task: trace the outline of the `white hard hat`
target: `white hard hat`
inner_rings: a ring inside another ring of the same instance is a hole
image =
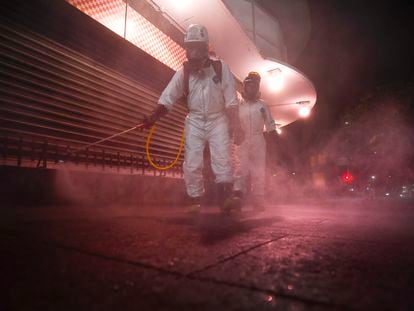
[[[203,42],[208,43],[209,39],[208,38],[208,34],[207,30],[204,26],[197,24],[192,24],[188,26],[184,39],[184,43],[195,42]]]

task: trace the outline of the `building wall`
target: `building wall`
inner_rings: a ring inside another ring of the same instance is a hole
[[[59,204],[85,204],[99,205],[130,204],[138,207],[148,204],[175,204],[182,201],[184,194],[181,166],[183,160],[181,156],[175,169],[166,174],[151,168],[146,160],[145,147],[147,132],[133,131],[87,149],[81,149],[86,145],[136,125],[153,109],[162,90],[174,73],[172,69],[146,53],[64,1],[35,0],[31,1],[15,0],[0,4],[0,187],[3,206]],[[161,165],[166,165],[175,159],[180,144],[186,110],[182,102],[157,126],[150,147],[152,158]]]
[[[86,145],[134,126],[153,109],[161,92],[173,74],[173,70],[64,1],[53,1],[39,0],[27,1],[15,0],[0,5],[1,66],[0,83],[0,147],[3,155],[1,165],[32,166],[40,163],[47,166],[65,161],[76,163],[90,162],[96,165],[107,164],[148,168],[148,163],[144,161],[147,132],[135,131],[115,138],[81,152],[74,152]],[[174,160],[180,145],[186,107],[181,103],[158,125],[151,143],[151,155],[160,163],[167,164]],[[178,168],[182,163],[182,155],[178,163]]]

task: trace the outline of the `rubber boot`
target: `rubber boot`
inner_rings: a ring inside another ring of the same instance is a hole
[[[195,214],[200,213],[201,209],[201,197],[190,197],[190,203],[189,201],[188,211],[193,214]]]
[[[233,205],[235,210],[239,210],[240,211],[242,207],[243,203],[243,199],[244,195],[242,191],[238,190],[235,190],[233,193]]]
[[[232,189],[232,184],[230,183],[218,183],[217,186],[217,202],[221,211],[222,212],[226,214],[230,213],[230,212],[234,207],[232,195],[233,194]]]

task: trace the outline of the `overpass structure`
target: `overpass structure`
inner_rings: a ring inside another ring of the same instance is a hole
[[[260,72],[263,78],[261,92],[280,127],[297,120],[301,111],[309,111],[316,104],[316,92],[311,82],[299,71],[287,63],[289,57],[280,23],[251,1],[209,0],[187,1],[147,0],[104,0],[100,1],[80,0],[55,1],[39,0],[27,1],[17,0],[0,4],[1,67],[0,80],[0,144],[2,165],[58,167],[72,163],[74,168],[93,170],[109,170],[131,174],[153,174],[145,158],[146,132],[133,132],[114,138],[74,156],[72,151],[133,126],[156,105],[158,97],[169,80],[185,59],[183,44],[183,30],[191,23],[203,23],[209,30],[212,48],[217,56],[227,62],[239,83],[251,69]],[[151,154],[161,164],[168,165],[175,158],[180,142],[186,110],[184,103],[179,103],[157,128],[151,144]],[[171,174],[181,176],[182,156],[177,167]]]

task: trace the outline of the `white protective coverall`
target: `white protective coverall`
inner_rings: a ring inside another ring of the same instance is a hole
[[[209,142],[212,169],[215,175],[215,183],[233,183],[230,150],[229,125],[225,109],[238,104],[237,95],[233,76],[228,66],[222,60],[222,82],[213,80],[216,74],[212,65],[197,72],[189,74],[189,93],[187,97],[187,103],[189,111],[185,121],[185,147],[184,178],[188,196],[193,197],[201,197],[204,193],[204,186],[202,173],[203,163],[203,152],[206,142]],[[164,105],[169,111],[184,93],[184,71],[182,67],[175,74],[159,98],[159,104]]]
[[[235,168],[235,177],[234,190],[246,193],[246,182],[249,172],[251,176],[252,192],[253,196],[264,196],[265,184],[265,170],[266,148],[265,140],[263,134],[264,125],[267,132],[276,130],[276,125],[274,120],[267,105],[261,100],[248,101],[242,98],[239,107],[239,114],[241,125],[245,136],[244,140],[240,146],[236,148],[236,154],[238,162]]]

